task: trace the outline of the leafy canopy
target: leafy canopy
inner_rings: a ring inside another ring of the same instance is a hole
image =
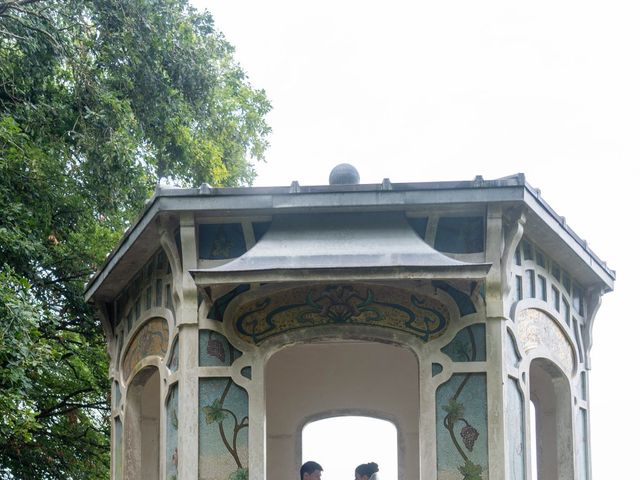
[[[136,215],[160,179],[187,186],[207,182],[214,185],[250,184],[255,175],[251,162],[263,158],[269,130],[264,118],[270,108],[264,92],[252,88],[233,56],[233,49],[216,29],[210,14],[196,11],[184,0],[0,0],[0,479],[95,479],[109,477],[109,399],[108,364],[101,327],[83,300],[84,285]]]

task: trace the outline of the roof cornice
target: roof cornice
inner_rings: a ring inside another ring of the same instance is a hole
[[[378,184],[300,186],[294,181],[290,187],[257,187],[219,188],[204,184],[199,188],[157,188],[136,222],[126,231],[122,239],[106,260],[104,265],[89,281],[85,290],[85,299],[90,300],[109,275],[114,266],[160,214],[176,214],[187,211],[198,212],[211,212],[226,216],[243,215],[269,215],[308,212],[329,212],[337,210],[355,212],[407,210],[456,204],[461,205],[476,205],[500,204],[523,205],[537,218],[540,225],[544,224],[588,266],[601,280],[605,291],[612,290],[615,274],[566,223],[541,197],[539,192],[527,183],[522,173],[489,181],[477,176],[473,181],[422,182],[418,183],[392,183],[387,179]]]

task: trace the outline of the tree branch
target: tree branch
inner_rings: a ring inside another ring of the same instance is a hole
[[[36,417],[37,419],[44,418],[51,415],[51,411],[52,412],[66,405],[69,400],[77,395],[83,393],[87,393],[93,391],[93,388],[89,387],[77,390],[63,397],[63,399],[59,401],[56,405],[47,409],[43,409]]]
[[[94,403],[83,404],[81,403],[74,403],[68,404],[69,406],[63,409],[52,411],[44,415],[38,415],[38,419],[47,418],[54,416],[63,415],[83,408],[99,410],[104,411],[110,411],[110,407],[106,406],[105,402],[96,402]]]
[[[0,33],[1,35],[5,35],[11,37],[15,39],[26,41],[28,40],[27,38],[13,33],[6,30],[0,29]]]
[[[33,4],[43,1],[41,0],[14,0],[12,1],[8,1],[0,3],[0,14],[4,13],[4,12],[9,10],[18,9],[22,6]]]
[[[48,32],[47,31],[33,25],[30,25],[24,22],[20,18],[13,16],[3,14],[0,10],[0,16],[8,18],[12,21],[20,24],[25,28],[39,33],[43,35],[49,39],[52,44],[56,47],[60,47],[60,45],[56,38]]]

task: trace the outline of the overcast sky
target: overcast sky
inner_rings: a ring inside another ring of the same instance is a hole
[[[605,296],[595,324],[591,379],[591,420],[594,479],[630,478],[636,470],[640,421],[635,413],[638,396],[637,373],[630,368],[637,360],[640,319],[632,299],[638,295],[633,276],[640,267],[637,242],[637,200],[640,147],[640,2],[634,1],[422,1],[325,0],[320,2],[273,0],[199,0],[195,3],[212,11],[219,29],[237,49],[237,57],[255,87],[265,89],[274,107],[267,120],[273,129],[266,163],[258,165],[256,185],[325,184],[332,166],[345,161],[357,166],[363,183],[380,182],[385,176],[394,181],[472,180],[477,174],[491,180],[523,171],[527,179],[600,257],[618,272],[616,291]]]

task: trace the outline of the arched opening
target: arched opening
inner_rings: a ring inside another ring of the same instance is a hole
[[[418,439],[419,413],[419,383],[417,358],[408,348],[375,342],[330,341],[297,345],[283,349],[272,356],[267,364],[265,373],[267,452],[267,479],[296,478],[302,458],[302,430],[309,422],[339,416],[368,416],[392,421],[397,428],[397,478],[401,480],[419,478],[419,444]],[[352,454],[353,447],[336,454],[351,466],[349,476],[353,477],[353,469],[359,464],[377,460],[369,456],[358,458]],[[384,473],[384,478],[395,478]],[[336,440],[337,434],[330,441]]]
[[[323,479],[328,480],[351,479],[354,475],[354,470],[357,465],[374,461],[378,464],[382,477],[386,480],[398,480],[398,432],[394,424],[388,421],[364,416],[338,416],[310,422],[302,430],[302,462],[312,458],[323,466]],[[348,455],[343,454],[348,451]]]
[[[534,406],[530,413],[536,418],[531,418],[530,428],[535,431],[535,445],[532,445],[532,453],[531,458],[536,460],[536,465],[532,470],[537,476],[533,479],[557,480],[574,477],[573,456],[571,394],[569,381],[559,367],[549,360],[539,358],[532,361],[530,368],[530,399]]]
[[[154,367],[147,367],[137,373],[128,386],[125,416],[125,455],[124,476],[125,480],[159,480],[159,445],[160,423],[160,381],[158,369]]]

